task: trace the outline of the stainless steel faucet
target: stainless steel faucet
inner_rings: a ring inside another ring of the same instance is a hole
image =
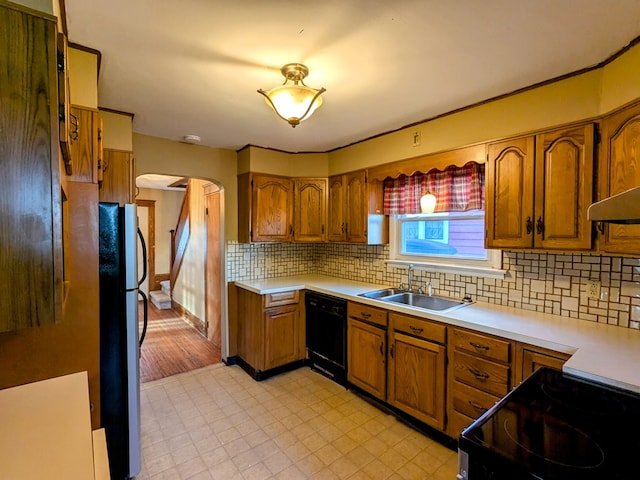
[[[408,287],[409,291],[412,291],[413,289],[413,272],[414,266],[413,264],[409,264],[408,271]]]

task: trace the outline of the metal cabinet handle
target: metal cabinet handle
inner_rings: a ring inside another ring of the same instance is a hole
[[[469,368],[468,371],[474,376],[479,379],[487,380],[490,376],[489,374],[473,369]]]
[[[391,358],[394,358],[394,344],[392,344],[390,348],[390,354]],[[381,347],[381,355],[383,354],[382,349],[382,344]]]
[[[604,222],[597,222],[596,224],[596,228],[598,232],[602,235],[604,235],[604,233],[605,227]]]
[[[542,217],[539,217],[536,224],[536,228],[537,234],[542,235],[544,232],[544,223],[542,219]]]
[[[360,314],[362,317],[367,319],[371,317],[371,314],[366,312],[360,312]]]
[[[473,342],[470,341],[469,344],[476,349],[480,350],[484,350],[486,351],[490,350],[490,347],[485,345],[480,344]]]
[[[416,327],[412,325],[409,325],[409,328],[415,333],[421,333],[425,330],[421,327]]]
[[[531,234],[533,230],[533,224],[532,220],[530,216],[528,216],[526,220],[526,230],[527,234]]]
[[[487,409],[478,404],[477,403],[470,400],[469,399],[468,403],[471,407],[478,411],[482,413],[486,412]]]

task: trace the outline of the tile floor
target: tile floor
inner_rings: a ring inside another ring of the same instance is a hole
[[[457,460],[456,453],[398,421],[395,417],[378,409],[351,392],[305,367],[257,383],[237,366],[216,365],[143,384],[141,390],[143,467],[138,480],[223,480],[304,479],[411,479],[453,480],[456,474]]]

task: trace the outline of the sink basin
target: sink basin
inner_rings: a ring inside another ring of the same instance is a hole
[[[443,311],[466,305],[468,303],[462,301],[449,299],[441,297],[405,292],[384,297],[382,300],[390,302],[398,303],[426,309],[434,311]]]
[[[363,293],[359,295],[367,298],[376,299],[380,299],[384,297],[388,297],[394,295],[405,292],[404,290],[396,288],[386,288],[369,292]]]

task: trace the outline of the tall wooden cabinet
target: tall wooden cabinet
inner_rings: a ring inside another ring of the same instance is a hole
[[[594,140],[594,124],[587,124],[541,133],[535,136],[522,137],[489,144],[488,149],[486,192],[486,248],[534,248],[564,250],[589,250],[592,246],[591,223],[586,220],[586,211],[593,198]]]
[[[56,44],[56,18],[43,14],[34,14],[32,10],[6,3],[0,3],[0,107],[2,114],[0,130],[0,308],[0,332],[10,331],[55,323],[61,317],[63,296],[62,213],[59,162],[58,110]]]
[[[623,109],[604,119],[602,125],[601,160],[599,171],[599,199],[603,199],[640,185],[640,119],[640,103],[631,107]],[[607,223],[600,226],[599,249],[605,252],[622,253],[636,255],[640,254],[640,225],[628,225]]]
[[[388,243],[388,217],[383,215],[383,186],[381,181],[368,182],[366,171],[361,170],[347,174],[329,177],[329,225],[328,240],[335,242],[378,244]]]

